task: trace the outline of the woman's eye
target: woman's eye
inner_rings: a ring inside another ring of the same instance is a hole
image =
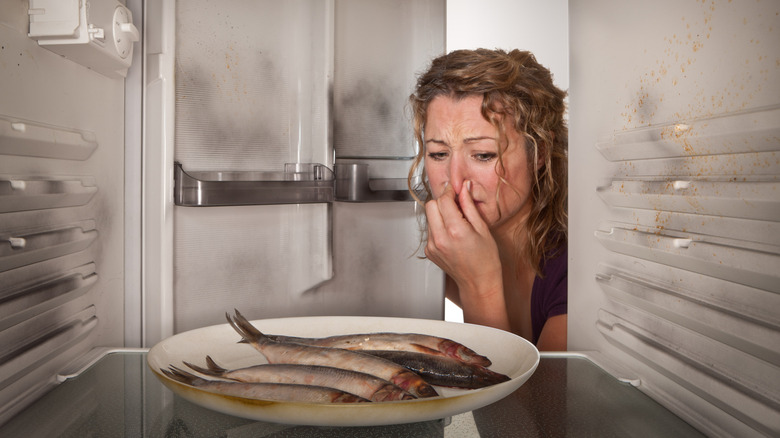
[[[498,154],[492,153],[478,153],[473,155],[476,160],[481,161],[490,161],[494,159],[497,155]]]
[[[445,152],[428,152],[428,157],[434,160],[440,161],[443,160],[447,157],[447,153]]]

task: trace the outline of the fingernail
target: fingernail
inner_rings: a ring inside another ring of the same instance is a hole
[[[472,183],[470,180],[467,180],[465,184],[468,192],[471,193]]]
[[[445,181],[444,186],[445,189],[448,187],[449,183],[448,181]]]

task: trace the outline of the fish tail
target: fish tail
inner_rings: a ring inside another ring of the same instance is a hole
[[[232,317],[226,313],[227,320],[234,329],[248,342],[254,344],[262,344],[269,341],[268,337],[254,327],[239,311],[234,309],[236,315]]]
[[[185,361],[183,363],[195,371],[209,376],[216,377],[222,377],[227,370],[217,365],[210,356],[206,357],[208,368],[204,368],[190,363]]]
[[[160,369],[164,374],[174,380],[190,385],[196,385],[200,382],[205,380],[197,376],[172,365],[170,365],[168,370]]]

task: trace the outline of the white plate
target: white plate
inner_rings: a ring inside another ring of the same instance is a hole
[[[330,426],[361,426],[409,423],[440,419],[476,409],[499,400],[516,390],[533,374],[540,360],[539,352],[532,343],[511,333],[478,325],[419,319],[375,317],[301,317],[258,320],[251,323],[261,331],[270,334],[311,337],[318,337],[354,333],[385,332],[412,332],[444,337],[457,341],[488,357],[493,362],[490,369],[507,375],[512,380],[485,388],[470,390],[435,387],[440,397],[376,403],[330,404],[267,401],[235,397],[202,390],[170,379],[159,371],[173,365],[186,369],[182,361],[205,365],[205,356],[210,354],[220,366],[230,369],[266,363],[265,358],[249,344],[237,343],[241,338],[228,324],[207,327],[178,334],[160,342],[149,351],[147,360],[150,367],[164,384],[178,395],[194,403],[213,410],[249,419],[288,424]]]

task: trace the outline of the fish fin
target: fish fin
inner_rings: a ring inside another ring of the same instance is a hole
[[[218,365],[211,357],[207,355],[206,358],[208,368],[211,372],[220,374],[221,375],[225,374],[228,370]]]

